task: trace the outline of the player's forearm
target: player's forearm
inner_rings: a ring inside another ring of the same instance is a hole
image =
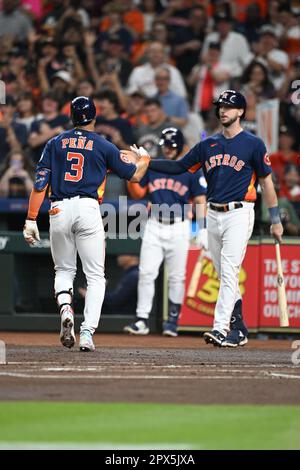
[[[27,216],[27,220],[36,220],[37,217],[41,206],[44,200],[46,192],[46,187],[43,191],[38,191],[34,189],[32,189],[29,200],[28,211]]]
[[[132,182],[140,182],[142,178],[145,174],[149,166],[150,158],[148,157],[141,157],[135,164],[137,169],[130,180]]]
[[[156,159],[150,161],[149,168],[150,169],[157,172],[160,172],[168,174],[179,174],[183,173],[188,170],[186,170],[181,164],[179,159],[179,161],[171,160]]]
[[[199,196],[195,197],[194,201],[195,205],[195,214],[198,225],[200,229],[205,228],[206,228],[206,214],[207,210],[206,203],[206,195],[201,195],[203,196]]]
[[[264,199],[266,205],[268,209],[279,206],[278,205],[278,200],[273,183],[271,175],[268,175],[268,176],[264,178],[260,178],[260,184],[262,188],[262,192]]]

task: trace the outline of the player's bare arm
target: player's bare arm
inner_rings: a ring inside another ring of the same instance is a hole
[[[277,197],[273,183],[271,173],[267,177],[259,178],[259,182],[261,186],[265,202],[270,214],[271,222],[271,226],[270,231],[272,236],[280,243],[282,242],[283,228],[282,224],[281,224],[278,205],[278,201]]]

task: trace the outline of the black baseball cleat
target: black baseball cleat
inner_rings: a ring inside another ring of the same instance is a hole
[[[233,347],[242,346],[246,345],[248,341],[247,336],[243,334],[244,333],[240,330],[231,330],[228,334],[224,340],[221,345],[223,347]]]
[[[222,346],[222,342],[224,341],[225,337],[222,333],[217,330],[213,330],[209,332],[205,332],[203,336],[207,344],[212,344],[215,346]]]

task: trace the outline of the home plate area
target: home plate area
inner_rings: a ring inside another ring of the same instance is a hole
[[[184,336],[174,339],[152,335],[142,338],[123,335],[114,335],[100,334],[95,336],[96,351],[92,353],[80,353],[76,347],[72,350],[68,350],[59,345],[57,334],[3,333],[0,338],[7,344],[7,365],[0,365],[0,400],[40,400],[110,402],[135,402],[202,404],[250,404],[299,404],[300,367],[292,363],[292,342],[274,340],[264,341],[252,340],[247,347],[234,349],[218,348],[206,345],[201,337]]]

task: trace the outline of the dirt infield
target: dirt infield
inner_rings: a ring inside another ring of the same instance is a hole
[[[234,349],[218,348],[206,345],[201,337],[181,336],[175,339],[158,336],[137,337],[122,335],[99,334],[94,338],[97,348],[95,353],[80,353],[77,348],[66,350],[59,345],[57,334],[1,333],[0,339],[7,343],[7,365],[0,365],[0,400],[41,400],[109,402],[146,402],[196,404],[230,404],[300,404],[300,366],[293,365],[291,358],[292,353],[291,342],[274,340],[264,341],[251,340],[247,347]]]

